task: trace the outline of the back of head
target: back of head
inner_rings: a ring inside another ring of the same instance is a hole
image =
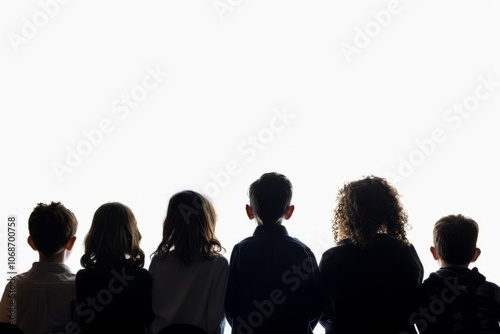
[[[444,216],[435,223],[433,231],[433,236],[434,246],[442,260],[449,264],[458,266],[462,265],[469,264],[474,256],[475,252],[479,229],[478,224],[472,219],[459,214],[457,215],[452,215]]]
[[[140,247],[141,234],[140,234],[135,217],[130,208],[120,203],[114,202],[101,205],[95,212],[90,229],[85,238],[85,252],[81,259],[82,266],[86,268],[93,268],[100,261],[120,261],[125,260],[138,266],[142,267],[144,264],[144,253]]]
[[[355,244],[363,248],[370,246],[376,233],[384,233],[403,243],[407,243],[406,234],[405,229],[408,221],[408,217],[399,200],[399,195],[396,189],[383,178],[373,176],[369,176],[346,184],[339,191],[337,198],[338,203],[334,211],[333,228],[335,240],[337,242],[348,237]]]
[[[209,260],[218,256],[223,249],[215,234],[215,228],[217,217],[216,211],[208,199],[199,193],[188,190],[175,193],[170,199],[166,215],[163,226],[163,239],[154,254],[160,258],[164,258],[172,251],[180,260],[183,264],[188,265],[197,259],[205,259]]]
[[[51,204],[38,203],[31,214],[28,221],[30,235],[36,249],[42,254],[47,257],[53,256],[63,250],[69,239],[76,234],[78,223],[75,215],[60,202],[51,202]]]
[[[262,174],[262,176],[251,184],[249,188],[249,195],[250,205],[254,214],[264,224],[272,224],[280,221],[287,211],[290,206],[292,197],[292,185],[289,179],[285,176],[274,172]]]

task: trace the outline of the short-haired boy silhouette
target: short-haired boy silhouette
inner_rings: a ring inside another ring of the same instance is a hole
[[[485,277],[479,273],[477,268],[468,269],[470,263],[476,261],[481,252],[476,246],[479,229],[478,224],[472,219],[459,214],[444,216],[435,223],[433,231],[433,245],[429,249],[441,268],[430,275],[417,289],[418,310],[410,315],[410,321],[416,325],[420,333],[500,333],[500,287],[493,283],[486,281]]]
[[[320,300],[318,281],[318,267],[314,255],[307,246],[297,239],[289,236],[286,229],[282,224],[282,219],[289,220],[295,208],[291,205],[292,191],[292,184],[284,175],[276,173],[265,173],[249,187],[249,205],[245,205],[249,219],[256,219],[257,225],[254,234],[235,245],[231,254],[230,267],[230,274],[225,303],[226,316],[234,334],[265,333],[295,333],[310,334],[318,321],[322,308]]]
[[[28,220],[29,230],[28,244],[39,253],[39,261],[34,263],[29,271],[19,274],[12,278],[6,287],[0,303],[0,321],[14,323],[26,333],[35,334],[53,332],[65,332],[68,324],[76,326],[75,318],[76,300],[75,276],[64,263],[69,256],[75,242],[78,223],[74,214],[58,201],[50,204],[40,203],[35,207]],[[11,285],[16,285],[13,290]]]

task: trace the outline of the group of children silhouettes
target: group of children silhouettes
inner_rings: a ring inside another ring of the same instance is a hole
[[[475,221],[460,214],[441,217],[434,226],[431,254],[441,267],[424,280],[423,266],[416,251],[406,236],[408,218],[400,202],[398,191],[383,178],[370,176],[344,184],[339,191],[332,224],[335,246],[324,252],[319,265],[309,247],[296,238],[290,236],[282,223],[293,215],[292,184],[284,175],[273,172],[264,174],[249,186],[246,213],[257,224],[253,235],[236,244],[232,250],[229,263],[223,255],[224,249],[215,234],[217,214],[210,200],[201,194],[188,190],[177,193],[170,198],[163,226],[163,239],[153,254],[149,269],[144,269],[145,255],[140,245],[141,237],[133,212],[125,205],[115,202],[104,204],[97,209],[84,242],[84,253],[80,261],[83,268],[74,275],[64,263],[74,247],[78,222],[73,213],[59,202],[37,205],[29,217],[29,245],[39,253],[39,259],[29,271],[18,275],[7,285],[0,303],[0,322],[26,334],[113,333],[151,334],[188,333],[222,334],[227,321],[234,334],[312,334],[315,326],[322,326],[326,334],[381,333],[385,334],[434,333],[500,333],[500,288],[468,265],[481,255],[476,245],[479,227]]]

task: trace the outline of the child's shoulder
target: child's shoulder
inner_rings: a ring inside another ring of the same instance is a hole
[[[215,262],[222,264],[227,264],[228,262],[227,258],[222,254],[218,254],[213,260]]]
[[[219,254],[212,260],[213,264],[217,269],[215,270],[228,271],[229,271],[229,262],[226,257],[222,254]]]
[[[311,252],[311,250],[309,246],[304,242],[300,239],[296,237],[290,236],[289,237],[291,242],[295,245],[304,249],[309,252]]]
[[[359,248],[354,245],[349,239],[345,239],[340,241],[336,244],[325,251],[324,250],[323,255],[328,257],[332,255],[343,254],[349,253],[355,251],[355,252],[359,252]]]
[[[310,248],[303,242],[299,239],[295,237],[286,234],[280,235],[273,235],[271,238],[266,235],[254,235],[247,237],[236,244],[235,243],[234,249],[240,249],[251,248],[260,246],[265,245],[278,245],[282,248],[300,248],[305,250],[310,251]]]
[[[496,300],[497,304],[500,304],[500,286],[495,283],[495,282],[487,280],[487,278],[486,277],[484,283],[482,286],[482,291],[484,295],[487,295],[492,297]]]
[[[204,259],[199,262],[203,264],[204,265],[220,267],[224,267],[229,265],[229,263],[226,257],[222,254],[217,254],[216,256],[211,259]]]

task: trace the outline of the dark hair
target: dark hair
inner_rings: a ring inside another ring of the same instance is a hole
[[[453,215],[444,216],[435,223],[433,231],[433,241],[439,255],[443,261],[453,265],[458,265],[469,264],[474,256],[479,230],[478,224],[473,219],[466,217],[461,214]]]
[[[75,215],[60,202],[51,202],[51,204],[38,203],[29,217],[28,222],[30,235],[36,249],[43,255],[48,257],[56,254],[62,251],[69,239],[75,235],[77,231],[78,223]]]
[[[165,258],[171,251],[184,265],[188,265],[196,260],[201,259],[211,260],[215,258],[224,250],[217,238],[215,234],[215,228],[217,217],[216,211],[208,199],[199,193],[189,190],[185,190],[175,194],[170,198],[165,219],[163,225],[163,238],[157,249],[152,255],[156,256],[159,258]]]
[[[262,174],[262,176],[251,184],[249,188],[249,195],[250,205],[255,216],[260,219],[263,224],[270,224],[278,222],[286,213],[290,205],[292,197],[292,185],[289,179],[285,176],[274,172]]]
[[[139,267],[144,267],[144,253],[140,247],[141,234],[138,229],[137,222],[131,209],[120,203],[112,202],[101,205],[96,211],[93,218],[91,227],[85,238],[85,251],[80,261],[82,266],[86,268],[94,268],[99,261],[107,262],[110,261],[127,261]]]
[[[332,227],[335,241],[337,242],[343,239],[349,238],[351,242],[363,248],[371,246],[374,236],[378,233],[385,233],[394,239],[406,244],[408,243],[405,229],[408,223],[408,217],[399,200],[399,195],[396,189],[383,178],[370,175],[362,179],[345,184],[339,191],[337,198],[337,205],[334,211],[334,217],[332,223]]]

